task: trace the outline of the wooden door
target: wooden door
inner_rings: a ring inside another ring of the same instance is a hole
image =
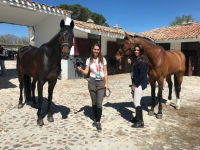
[[[197,57],[195,56],[189,56],[189,61],[188,72],[188,76],[196,76],[197,74],[197,65],[198,67],[197,61]]]
[[[112,41],[107,41],[107,55],[112,58],[113,56],[114,58],[116,54],[119,49],[120,46],[121,45],[116,42]],[[121,63],[116,63],[114,69],[115,67],[115,74],[118,74],[125,73],[125,63],[124,58]],[[109,62],[108,61],[108,66],[109,66],[110,66]],[[108,70],[108,72],[112,72],[110,71]],[[107,67],[109,68],[110,68],[110,67]]]
[[[90,49],[89,40],[88,39],[80,38],[74,38],[74,55],[82,56],[89,57]]]

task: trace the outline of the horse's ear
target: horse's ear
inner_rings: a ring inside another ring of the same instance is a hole
[[[125,34],[127,37],[131,35],[130,34],[129,35],[126,31]]]
[[[71,20],[70,26],[73,30],[74,26],[74,22],[75,21]]]
[[[62,19],[60,23],[60,27],[62,28],[65,24],[64,19]]]
[[[131,41],[132,40],[132,36],[125,32],[125,36],[126,34],[125,38]]]

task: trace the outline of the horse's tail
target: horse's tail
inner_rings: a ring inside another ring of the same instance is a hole
[[[31,99],[31,77],[26,74],[24,76],[24,92],[26,99],[26,101],[30,101]]]
[[[178,93],[177,89],[178,91],[177,85],[178,87],[177,78],[176,74],[174,74],[174,86],[176,97]]]

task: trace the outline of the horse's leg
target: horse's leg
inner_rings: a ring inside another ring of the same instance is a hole
[[[49,82],[47,83],[49,83],[48,92],[48,102],[47,111],[48,115],[47,118],[49,122],[53,122],[54,121],[53,117],[51,113],[51,106],[52,102],[53,90],[55,86],[56,82],[57,84],[57,78],[56,80]]]
[[[148,115],[153,116],[154,115],[155,101],[155,84],[156,80],[151,78],[149,78],[149,80],[151,87],[151,92],[152,104],[151,108],[148,113]]]
[[[171,80],[171,75],[170,75],[166,77],[166,82],[167,80],[169,90],[168,99],[166,103],[166,105],[170,105],[170,104],[172,97],[172,86],[173,84]]]
[[[38,117],[37,124],[40,126],[44,125],[43,119],[42,116],[42,110],[43,96],[43,88],[44,82],[42,80],[38,80],[37,89],[38,87],[38,112],[37,113]]]
[[[31,84],[31,88],[32,92],[30,93],[32,93],[32,97],[33,107],[37,107],[37,104],[35,98],[35,92],[36,84],[37,80],[35,79],[34,78]]]
[[[23,88],[24,84],[23,81],[24,77],[24,73],[21,72],[20,74],[18,71],[18,78],[19,82],[20,94],[18,106],[18,110],[19,109],[23,107],[22,100],[23,102]]]
[[[179,74],[174,75],[174,84],[176,96],[176,109],[180,109],[180,96],[181,86],[183,78],[184,73],[183,75],[183,73],[179,73]]]
[[[17,60],[17,66],[18,78],[20,91],[20,95],[19,99],[18,108],[19,109],[23,107],[22,100],[23,102],[23,95],[24,81],[23,83],[24,78],[24,74],[25,74],[21,67],[19,60]]]
[[[162,119],[162,94],[163,88],[164,78],[162,77],[160,77],[158,81],[158,87],[159,85],[158,90],[158,104],[159,102],[157,117],[158,119]]]

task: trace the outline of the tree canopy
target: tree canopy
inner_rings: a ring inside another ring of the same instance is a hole
[[[108,23],[106,23],[106,19],[100,14],[93,12],[86,7],[81,6],[80,4],[71,5],[63,4],[58,5],[60,6],[56,6],[59,8],[69,10],[73,12],[71,16],[71,18],[77,20],[86,22],[88,19],[92,19],[94,22],[96,24],[109,27]]]
[[[194,20],[191,14],[189,15],[183,15],[180,17],[181,16],[177,16],[175,20],[169,23],[171,24],[169,24],[170,26],[181,25],[185,20],[186,22],[190,21],[194,21]]]

